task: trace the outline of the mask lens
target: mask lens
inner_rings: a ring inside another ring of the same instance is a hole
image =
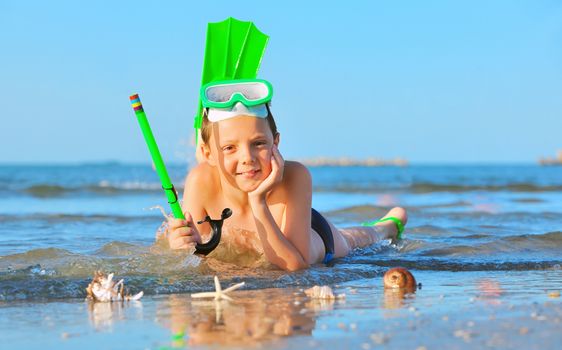
[[[233,98],[239,94],[241,102],[251,103],[257,101],[267,98],[270,93],[267,85],[260,82],[248,82],[246,83],[228,84],[209,86],[205,91],[206,100],[212,103],[222,103],[226,104],[233,103]]]

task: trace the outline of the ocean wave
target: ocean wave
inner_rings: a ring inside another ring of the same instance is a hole
[[[461,271],[507,271],[562,270],[562,259],[556,260],[536,260],[506,261],[496,260],[492,261],[480,260],[475,260],[469,261],[461,259],[446,259],[434,258],[408,257],[410,258],[392,259],[369,259],[357,260],[366,264],[371,264],[380,267],[390,268],[398,266],[414,270],[437,271],[450,271],[454,272]]]
[[[116,195],[125,194],[144,193],[162,191],[161,184],[152,182],[131,181],[127,181],[120,183],[111,183],[105,180],[95,184],[89,184],[74,186],[66,186],[55,184],[36,184],[24,187],[20,191],[37,198],[53,198],[65,196],[72,194],[86,194],[88,193],[100,195]],[[182,190],[182,187],[178,187],[177,190]]]
[[[79,273],[66,271],[64,267],[52,268],[37,264],[19,268],[14,268],[0,272],[0,301],[34,300],[84,298],[86,294],[85,289],[91,280],[94,271],[115,272],[115,279],[125,278],[126,287],[132,291],[144,291],[145,295],[180,293],[190,293],[208,291],[213,285],[213,275],[220,275],[223,286],[245,281],[245,289],[282,288],[290,285],[295,287],[340,283],[352,280],[381,276],[384,271],[380,268],[366,268],[361,265],[343,265],[338,268],[319,267],[300,272],[290,273],[275,269],[265,268],[259,269],[238,267],[209,258],[191,265],[187,265],[179,259],[170,259],[167,267],[161,259],[159,267],[153,264],[154,269],[148,272],[146,258],[139,264],[125,264],[108,261],[116,258],[106,258],[95,270],[91,265],[89,273],[82,268]],[[191,260],[200,258],[189,256]]]
[[[134,216],[118,215],[88,214],[72,214],[56,213],[52,214],[40,213],[32,213],[30,214],[0,214],[0,223],[8,223],[34,221],[43,221],[49,224],[60,223],[77,223],[82,222],[86,223],[109,222],[123,223],[134,222],[138,222],[139,220],[146,219],[153,220],[154,215],[138,215]]]
[[[436,241],[431,243],[427,242],[414,248],[410,247],[415,240],[405,243],[404,251],[425,257],[436,257],[459,258],[468,257],[480,259],[484,259],[487,257],[519,257],[523,258],[531,256],[538,258],[548,256],[557,256],[558,252],[562,251],[562,232],[557,231],[540,234],[504,235],[500,236],[491,234],[472,234],[455,237],[448,237],[442,242]]]
[[[496,185],[477,185],[455,184],[443,184],[425,183],[421,182],[410,185],[408,189],[415,193],[438,192],[459,192],[480,191],[497,192],[501,191],[516,192],[557,192],[562,191],[562,185],[539,185],[532,183],[512,183]]]
[[[246,268],[212,258],[202,259],[184,252],[172,252],[156,245],[148,247],[122,242],[113,242],[106,244],[91,254],[78,254],[62,249],[39,249],[0,258],[0,301],[81,298],[86,297],[85,289],[95,271],[114,272],[117,278],[124,278],[130,291],[143,291],[148,295],[176,293],[190,293],[208,290],[212,287],[212,276],[219,275],[225,286],[245,280],[247,289],[276,288],[290,286],[332,285],[359,279],[380,277],[388,267],[402,266],[414,270],[451,271],[515,271],[561,269],[562,259],[537,259],[518,255],[512,259],[502,259],[495,255],[482,253],[475,257],[455,255],[463,246],[452,246],[450,252],[439,251],[431,244],[413,240],[406,240],[398,245],[381,244],[357,250],[345,258],[337,259],[330,266],[316,265],[305,271],[289,273],[267,266],[256,268]],[[539,240],[545,244],[562,241],[562,232],[551,232],[537,237],[515,236],[505,239],[506,246],[522,240]],[[551,250],[560,251],[559,247]]]
[[[562,185],[540,185],[533,183],[513,183],[494,185],[446,184],[419,182],[399,184],[360,183],[348,182],[350,183],[326,184],[316,184],[312,187],[315,193],[326,193],[330,192],[341,193],[409,193],[420,194],[436,192],[448,192],[457,193],[481,191],[492,192],[534,193],[551,192],[562,192]],[[15,191],[20,191],[37,198],[53,198],[81,194],[90,194],[110,196],[115,195],[156,192],[162,191],[161,184],[156,182],[131,181],[113,182],[102,180],[97,183],[72,186],[48,183],[40,183],[27,186]],[[521,203],[540,203],[541,199],[532,198],[514,199]],[[184,186],[179,183],[175,190],[182,191]]]
[[[501,229],[506,227],[506,223],[518,223],[523,226],[536,225],[538,219],[543,222],[562,222],[562,212],[542,211],[531,212],[525,211],[485,211],[479,208],[469,207],[467,203],[462,201],[456,201],[448,203],[431,205],[407,205],[406,208],[410,217],[415,217],[409,221],[407,228],[408,232],[412,230],[424,233],[423,225],[433,226],[433,230],[443,234],[461,231],[471,232],[475,230],[488,229]],[[331,220],[338,227],[356,226],[365,221],[382,218],[392,206],[362,205],[356,206],[347,206],[340,209],[322,211],[322,214]],[[437,223],[445,226],[437,227]],[[432,212],[435,208],[439,212]]]
[[[510,192],[521,193],[562,192],[562,185],[541,185],[534,183],[521,183],[491,184],[469,184],[463,183],[459,184],[451,183],[444,184],[425,182],[417,182],[392,185],[377,183],[356,183],[350,182],[348,183],[339,183],[331,185],[314,185],[312,189],[316,192],[364,193],[385,193],[389,192],[410,193],[415,193],[419,194],[437,192],[449,192],[456,193],[482,191],[491,192]]]
[[[139,181],[127,181],[120,183],[116,184],[112,184],[111,182],[103,180],[105,181],[101,181],[95,186],[92,188],[103,188],[124,190],[131,191],[138,191],[136,190],[145,191],[149,191],[162,190],[161,183],[150,182],[150,183]],[[177,188],[183,188],[182,186]]]
[[[339,209],[324,211],[322,213],[336,222],[349,222],[358,224],[364,221],[379,218],[385,215],[392,206],[385,206],[364,204],[366,205],[356,205],[344,207]],[[408,205],[407,209],[409,213],[417,213],[429,209],[441,209],[446,208],[465,207],[469,205],[465,202],[459,201],[449,203],[430,205]],[[456,215],[458,213],[454,212],[450,214]]]
[[[33,185],[28,187],[24,189],[24,192],[35,197],[41,198],[58,197],[68,193],[76,191],[76,189],[63,187],[64,186],[45,184],[41,184],[37,185]]]
[[[375,218],[375,217],[386,214],[389,209],[393,205],[387,206],[365,204],[361,205],[355,205],[341,208],[334,210],[326,211],[325,214],[336,217],[343,216],[359,216],[369,219]],[[473,205],[465,201],[454,201],[447,203],[415,205],[408,205],[407,209],[412,212],[416,212],[429,209],[437,209],[458,208],[469,207]]]
[[[283,271],[265,269],[261,270],[237,268],[230,270],[221,269],[217,271],[211,264],[203,263],[196,267],[184,268],[173,273],[116,273],[115,279],[125,279],[126,289],[134,292],[142,290],[147,295],[202,292],[213,288],[213,275],[220,275],[222,285],[230,285],[244,281],[246,289],[285,288],[286,286],[307,287],[314,285],[334,285],[355,280],[380,277],[389,268],[400,266],[413,270],[446,271],[514,271],[543,270],[560,270],[562,261],[519,261],[515,262],[447,260],[435,258],[431,259],[410,258],[384,259],[361,258],[355,257],[354,262],[350,264],[349,259],[337,260],[332,267],[313,267],[305,271],[293,273],[287,273]],[[85,289],[91,281],[93,273],[83,276],[65,275],[51,269],[47,269],[39,264],[22,269],[0,274],[0,301],[39,300],[78,298],[85,298],[86,294]]]

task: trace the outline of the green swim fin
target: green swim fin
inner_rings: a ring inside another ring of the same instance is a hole
[[[207,31],[205,53],[202,76],[201,87],[205,84],[213,81],[237,79],[251,79],[256,78],[259,68],[269,37],[263,33],[251,22],[241,21],[230,17],[224,21],[208,24]],[[202,105],[200,100],[198,109],[195,119],[194,126],[196,130],[196,145],[198,135],[197,130],[201,127],[202,117]]]

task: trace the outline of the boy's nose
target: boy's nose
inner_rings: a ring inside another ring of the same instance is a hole
[[[246,147],[241,150],[241,160],[244,164],[248,163],[252,163],[254,160],[254,156],[250,148],[248,147]]]

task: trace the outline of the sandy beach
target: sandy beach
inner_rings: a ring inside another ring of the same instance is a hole
[[[358,349],[384,348],[393,349],[462,349],[485,348],[508,349],[557,349],[562,339],[562,305],[560,295],[562,269],[544,271],[490,272],[441,272],[413,271],[423,287],[414,294],[404,294],[398,291],[384,290],[381,278],[364,279],[332,286],[335,293],[347,295],[341,300],[314,300],[305,296],[302,288],[284,288],[236,291],[231,294],[235,302],[193,300],[188,293],[145,297],[141,302],[92,304],[80,300],[40,303],[20,303],[2,304],[0,308],[0,326],[3,342],[12,348],[103,349],[260,348],[275,349],[303,349],[307,348]]]

